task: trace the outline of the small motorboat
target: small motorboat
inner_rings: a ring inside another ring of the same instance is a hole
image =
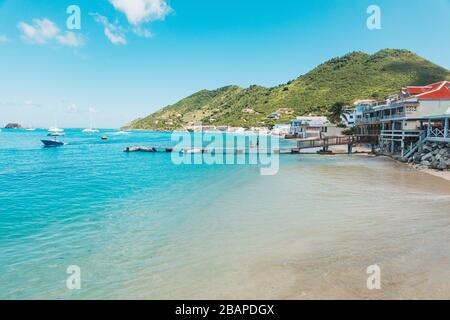
[[[106,140],[109,138],[105,135],[102,135],[101,138],[102,140]]]
[[[51,132],[47,134],[47,136],[51,136],[55,137],[60,136],[65,136],[65,133],[61,132]]]
[[[44,145],[44,147],[56,147],[63,146],[64,144],[64,142],[59,141],[55,139],[56,140],[41,140],[41,141]]]

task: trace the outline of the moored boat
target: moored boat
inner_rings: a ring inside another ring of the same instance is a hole
[[[89,112],[90,124],[89,128],[87,128],[81,131],[84,133],[99,133],[99,130],[94,127],[93,123],[93,119],[92,115],[93,111],[91,111],[91,108]]]
[[[51,136],[55,137],[60,136],[65,136],[65,133],[61,132],[51,132],[47,134],[47,136]]]
[[[46,147],[56,147],[63,146],[64,144],[63,142],[56,140],[41,140],[41,141],[44,145]]]

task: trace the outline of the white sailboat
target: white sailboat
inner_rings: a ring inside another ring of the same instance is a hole
[[[56,124],[56,115],[54,115],[54,125],[50,127],[49,127],[48,131],[50,134],[48,135],[56,133],[61,133],[65,130],[64,129],[58,128]]]
[[[92,113],[90,112],[89,111],[90,123],[90,127],[83,130],[81,131],[84,133],[99,133],[99,130],[94,128],[93,125]]]

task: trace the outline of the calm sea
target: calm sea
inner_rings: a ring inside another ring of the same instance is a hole
[[[351,156],[280,155],[280,172],[273,176],[261,176],[258,165],[175,165],[167,153],[123,153],[124,147],[132,145],[173,145],[168,133],[135,132],[125,135],[114,135],[110,129],[91,136],[73,128],[61,139],[68,144],[60,148],[46,149],[41,147],[40,139],[46,138],[46,131],[3,130],[0,134],[0,299],[105,299],[128,298],[347,298],[450,297],[450,187],[448,182],[413,170],[384,159]],[[378,264],[382,271],[382,290],[369,291],[366,286],[366,267]],[[81,269],[81,290],[69,290],[66,286],[67,268],[73,264]],[[102,141],[99,136],[106,133],[110,139]]]

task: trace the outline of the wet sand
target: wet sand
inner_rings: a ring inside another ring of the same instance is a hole
[[[170,290],[158,293],[159,298],[186,299],[356,299],[450,299],[450,183],[444,180],[380,157],[370,158],[340,156],[322,157],[306,155],[283,167],[278,176],[260,177],[225,196],[200,213],[195,222],[187,223],[184,227],[190,229],[191,235],[182,249],[186,258],[186,269],[172,276],[166,284]],[[381,290],[369,290],[366,285],[367,278],[366,267],[376,264],[381,268]],[[144,293],[145,289],[155,278],[149,275],[147,285],[142,282],[142,297],[155,298],[155,294]],[[159,275],[159,281],[167,281],[166,277]]]

